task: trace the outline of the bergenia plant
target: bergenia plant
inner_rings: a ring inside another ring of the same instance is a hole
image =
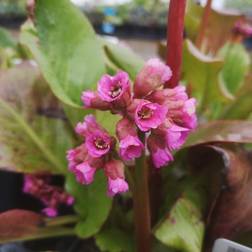
[[[87,115],[82,122],[78,123],[75,130],[83,139],[83,143],[74,149],[69,150],[67,155],[69,171],[74,173],[79,183],[86,184],[92,183],[97,169],[103,169],[108,182],[108,195],[113,196],[118,193],[126,192],[128,189],[128,184],[125,179],[124,171],[125,167],[130,166],[130,169],[139,169],[135,166],[135,159],[139,158],[143,155],[150,155],[154,169],[157,169],[168,165],[173,159],[173,151],[179,149],[185,141],[188,135],[197,126],[197,118],[195,112],[196,100],[188,97],[184,86],[180,85],[174,88],[165,88],[165,83],[170,80],[172,74],[171,69],[158,59],[150,59],[145,65],[141,71],[139,72],[133,86],[126,72],[120,71],[114,76],[107,75],[102,76],[97,86],[97,91],[84,91],[81,98],[86,109],[90,108],[100,110],[108,110],[113,114],[118,114],[120,118],[116,125],[115,133],[117,139],[109,134],[102,126],[97,123],[94,115]]]
[[[171,0],[169,5],[166,44],[160,43],[158,56],[145,61],[128,48],[96,35],[88,20],[69,0],[28,0],[28,19],[22,27],[18,42],[7,33],[0,30],[0,168],[12,173],[1,173],[0,180],[6,175],[22,177],[22,183],[18,183],[21,205],[10,207],[0,214],[0,243],[57,237],[66,251],[139,252],[210,252],[216,239],[222,237],[242,241],[243,235],[252,230],[251,190],[252,186],[251,159],[252,125],[251,118],[252,96],[250,67],[250,57],[241,42],[251,35],[251,28],[245,18],[215,11],[211,6],[212,1],[208,0],[204,9],[190,0]],[[0,191],[7,198],[12,198],[12,184]],[[48,250],[58,250],[57,241],[52,244]],[[69,240],[58,238],[62,236],[68,236]],[[4,34],[4,44],[1,38]]]

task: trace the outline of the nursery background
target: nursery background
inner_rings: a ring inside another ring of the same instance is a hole
[[[216,238],[226,238],[252,248],[252,64],[252,0],[61,0],[0,0],[0,252],[22,251],[150,252],[211,252]]]

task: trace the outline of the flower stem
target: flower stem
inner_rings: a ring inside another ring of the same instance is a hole
[[[166,85],[168,87],[174,87],[178,85],[180,79],[182,59],[183,45],[184,22],[185,11],[186,5],[186,0],[171,0],[170,2],[168,15],[167,34],[167,53],[166,62],[171,68],[173,75]]]
[[[198,34],[196,41],[196,45],[200,50],[204,38],[207,26],[208,26],[210,14],[211,14],[211,10],[212,0],[207,0],[207,2],[206,6],[204,10],[203,16],[201,20],[200,26]]]
[[[134,185],[133,196],[135,227],[137,247],[137,252],[151,252],[151,217],[150,210],[149,187],[148,178],[149,173],[145,155],[143,154],[136,162],[136,166],[134,169],[134,180],[135,178]],[[142,140],[144,143],[144,136],[142,136]]]

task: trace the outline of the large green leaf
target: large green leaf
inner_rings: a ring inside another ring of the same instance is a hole
[[[202,245],[204,233],[204,225],[202,221],[202,214],[198,207],[194,203],[188,199],[181,197],[177,201],[172,208],[168,215],[157,227],[155,231],[155,237],[163,243],[172,248],[185,252],[200,252]]]
[[[98,246],[101,251],[118,252],[132,252],[134,251],[134,247],[133,238],[128,234],[116,228],[108,228],[103,230],[95,236],[97,246]]]
[[[0,167],[14,171],[31,172],[47,171],[52,172],[63,172],[66,166],[65,155],[66,150],[73,145],[73,140],[72,133],[61,109],[45,82],[40,79],[38,69],[28,64],[23,64],[18,67],[0,72],[0,163]]]
[[[130,77],[134,80],[137,74],[140,70],[143,67],[144,63],[143,59],[142,59],[130,49],[126,47],[119,44],[113,44],[109,42],[105,41],[103,43],[106,56],[109,60],[119,68],[129,73]]]
[[[239,88],[244,84],[246,75],[249,71],[250,59],[249,55],[246,51],[243,45],[236,43],[228,43],[220,50],[219,55],[224,58],[224,63],[225,63],[222,70],[221,71],[221,80],[225,83],[223,83],[232,94],[236,93]]]
[[[81,217],[81,221],[77,224],[76,229],[77,234],[82,238],[86,238],[91,236],[97,233],[106,220],[109,214],[111,207],[112,203],[112,199],[106,195],[106,180],[104,175],[102,171],[98,171],[95,177],[94,182],[90,185],[82,185],[78,183],[73,175],[69,174],[67,178],[66,188],[69,193],[75,197],[75,202],[74,206],[76,211]]]
[[[188,40],[187,40],[184,47],[183,70],[183,74],[184,78],[191,86],[193,94],[197,99],[198,97],[199,106],[202,110],[206,110],[209,104],[212,104],[213,101],[217,101],[224,102],[232,98],[230,94],[225,89],[221,84],[218,77],[219,73],[222,68],[223,64],[222,60],[210,57],[203,54]]]
[[[89,22],[80,11],[71,4],[69,0],[37,0],[35,12],[35,29],[26,25],[23,29],[21,38],[21,42],[30,49],[41,68],[43,74],[50,86],[56,96],[65,103],[78,108],[81,104],[80,98],[82,90],[91,89],[95,85],[100,77],[105,71],[105,66],[102,55],[103,55],[102,48]]]
[[[196,131],[190,135],[184,147],[187,147],[202,144],[206,144],[215,142],[234,143],[252,143],[252,121],[234,120],[224,120],[222,121],[213,121],[202,125],[198,127]]]

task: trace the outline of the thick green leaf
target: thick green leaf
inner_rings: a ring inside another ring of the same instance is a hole
[[[234,121],[224,120],[222,121],[214,121],[204,124],[197,128],[195,132],[190,135],[184,147],[195,146],[193,145],[204,144],[214,142],[222,142],[227,143],[225,142],[236,143],[252,143],[252,121],[240,121],[238,120]]]
[[[105,229],[103,230],[95,236],[97,246],[98,246],[101,251],[110,252],[132,252],[134,251],[134,247],[133,238],[128,234],[118,229],[114,228],[109,228],[111,229]]]
[[[220,117],[222,119],[246,119],[251,115],[252,111],[252,101],[251,96],[252,98],[252,94],[251,90],[249,90],[244,94],[243,94],[236,98],[236,100],[230,104],[230,105],[225,108]]]
[[[63,113],[57,102],[45,82],[39,79],[39,72],[37,68],[27,64],[23,64],[18,67],[0,72],[0,158],[0,167],[13,171],[32,172],[46,171],[53,172],[63,172],[66,166],[65,151],[73,145],[73,141],[72,132],[68,126]]]
[[[220,50],[219,55],[220,56],[224,58],[224,63],[225,63],[222,70],[221,71],[221,80],[225,83],[223,83],[232,94],[235,94],[237,91],[244,83],[246,75],[249,71],[250,59],[249,55],[246,51],[243,45],[236,43],[228,43]]]
[[[43,74],[50,86],[56,96],[65,103],[71,106],[78,107],[81,105],[80,97],[83,90],[90,89],[95,85],[100,77],[105,71],[105,66],[102,55],[103,55],[102,48],[89,22],[80,11],[71,4],[69,0],[36,0],[35,23],[37,32],[30,26],[26,25],[23,29],[21,38],[21,42],[30,49],[41,68]]]
[[[219,81],[218,76],[219,73],[222,68],[223,64],[222,60],[210,57],[203,54],[188,40],[187,40],[184,47],[183,70],[183,74],[184,78],[191,86],[193,94],[198,100],[201,110],[206,110],[209,104],[212,104],[212,101],[219,101],[223,102],[228,100],[232,98],[225,88]]]
[[[202,221],[202,213],[194,203],[188,199],[181,197],[177,201],[171,210],[168,216],[159,224],[155,230],[155,237],[163,243],[169,247],[185,252],[200,252],[202,245],[204,233],[204,225]]]
[[[98,232],[103,224],[106,220],[109,214],[111,207],[112,203],[112,199],[106,195],[106,180],[104,174],[99,170],[95,176],[94,182],[90,185],[82,185],[78,183],[73,175],[69,174],[67,178],[66,188],[69,193],[75,197],[75,202],[74,206],[76,211],[81,217],[81,221],[77,224],[76,229],[77,234],[81,237],[84,238],[90,237]]]
[[[144,63],[143,59],[142,59],[130,49],[126,47],[119,44],[113,44],[109,42],[105,41],[103,42],[104,46],[105,53],[109,60],[119,68],[129,73],[130,77],[134,80],[137,74],[140,70],[143,67]]]
[[[16,42],[10,33],[5,29],[0,27],[0,47],[6,48],[7,47],[11,48],[15,48],[17,44]]]

